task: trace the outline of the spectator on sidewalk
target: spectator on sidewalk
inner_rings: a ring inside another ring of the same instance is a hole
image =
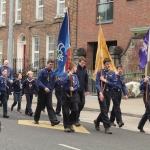
[[[33,114],[32,109],[32,105],[33,95],[35,94],[36,97],[37,95],[38,89],[36,81],[33,79],[33,73],[32,71],[28,71],[27,74],[28,77],[27,78],[23,83],[22,91],[22,95],[24,95],[25,93],[27,103],[26,105],[25,114],[28,115],[32,116]]]
[[[14,101],[12,105],[11,106],[11,111],[13,111],[13,109],[16,105],[18,103],[17,111],[20,113],[21,113],[21,108],[22,94],[22,74],[20,73],[19,72],[17,80],[15,80],[12,84],[12,88],[14,97]]]

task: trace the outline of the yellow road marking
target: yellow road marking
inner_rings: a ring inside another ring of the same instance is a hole
[[[31,126],[38,127],[47,128],[60,130],[64,130],[63,124],[61,122],[60,124],[55,126],[51,126],[50,122],[48,121],[39,121],[39,124],[34,124],[34,121],[32,120],[18,120],[18,124],[23,125]],[[83,133],[90,134],[90,132],[86,130],[83,126],[79,126],[79,127],[74,126],[75,132]]]

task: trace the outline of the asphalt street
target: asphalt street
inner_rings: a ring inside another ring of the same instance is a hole
[[[24,115],[24,111],[20,114],[15,110],[11,113],[9,107],[9,113],[10,117],[11,118],[7,119],[2,118],[2,108],[0,108],[0,120],[2,124],[2,130],[0,134],[0,150],[66,150],[70,149],[79,150],[131,150],[149,150],[150,144],[149,140],[150,138],[149,134],[143,134],[139,132],[136,132],[123,129],[115,128],[111,128],[111,129],[113,133],[112,135],[107,135],[104,133],[104,129],[102,125],[100,131],[95,131],[93,123],[91,123],[81,122],[82,126],[88,131],[90,132],[90,134],[84,133],[66,133],[62,130],[53,129],[49,128],[38,127],[34,127],[26,125],[22,125],[18,124],[18,120],[33,120],[33,117],[26,116]],[[43,120],[48,121],[48,117],[45,113],[41,115],[41,120]],[[59,117],[59,118],[60,119],[62,124],[62,117]],[[83,112],[86,113],[86,111]]]

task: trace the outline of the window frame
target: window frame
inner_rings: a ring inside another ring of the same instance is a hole
[[[46,38],[46,59],[49,59],[49,53],[53,53],[53,58],[51,59],[55,59],[55,35],[53,34],[49,34],[51,35],[47,35]],[[51,37],[53,37],[54,42],[53,40],[54,49],[53,50],[49,50],[50,39],[49,41],[50,36]]]
[[[57,17],[64,17],[64,13],[62,14],[60,14],[60,4],[64,3],[65,5],[65,0],[63,0],[63,2],[59,0],[57,0]],[[65,11],[65,6],[64,9]]]
[[[40,36],[36,35],[35,34],[32,38],[32,60],[33,68],[39,68],[39,64],[38,62],[38,66],[36,66],[34,65],[35,59],[34,55],[35,53],[40,54],[39,52],[40,50]],[[35,38],[38,38],[39,40],[39,48],[38,46],[39,50],[37,51],[35,51]],[[40,57],[38,61],[39,62],[40,61]]]
[[[4,3],[3,0],[1,0],[0,3],[0,24],[1,26],[5,26],[6,24],[6,0],[5,1]],[[2,7],[5,2],[5,12],[2,12],[3,8],[4,7]],[[4,23],[2,22],[3,18],[2,16],[5,15],[5,22]]]
[[[0,56],[1,54],[3,57],[3,40],[0,40],[0,43],[2,43],[1,48]],[[2,57],[0,60],[0,65],[2,65]]]
[[[98,12],[99,14],[98,9],[99,4],[100,5],[113,3],[114,5],[114,0],[110,0],[109,2],[102,2],[98,3],[98,0],[97,1],[97,15],[96,15],[98,18]],[[108,23],[112,23],[113,22],[113,18],[110,20],[106,20],[99,22],[97,18],[96,21],[96,23],[99,24],[99,23],[103,24]],[[114,8],[114,7],[113,6],[113,8]],[[113,10],[114,12],[114,9]]]
[[[36,19],[39,20],[43,20],[44,18],[44,0],[41,1],[43,1],[43,5],[39,5],[39,0],[36,0]],[[39,9],[39,8],[43,8],[43,12],[41,13],[43,13],[42,17],[38,17]]]
[[[22,0],[21,1],[21,8],[18,9],[18,1],[20,0],[16,0],[15,11],[15,23],[16,23],[20,24],[21,22],[22,17],[21,15],[21,19],[19,21],[18,18],[18,12],[20,11],[22,15],[22,12]]]

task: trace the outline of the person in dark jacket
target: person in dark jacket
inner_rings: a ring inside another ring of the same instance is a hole
[[[22,93],[22,80],[21,82],[22,78],[22,74],[20,73],[19,72],[17,80],[15,80],[12,84],[13,93],[14,97],[14,101],[12,105],[11,106],[11,111],[13,111],[13,109],[16,105],[18,102],[18,106],[17,110],[20,114],[21,112],[21,107]]]
[[[85,63],[86,61],[84,57],[80,57],[79,60],[79,62],[77,68],[76,74],[77,74],[80,86],[77,90],[78,98],[78,109],[79,109],[77,117],[75,124],[76,126],[80,126],[79,120],[80,114],[83,108],[84,108],[85,102],[85,95],[86,97],[89,93],[88,86],[88,75],[87,70],[85,66]]]
[[[140,132],[145,132],[143,128],[147,120],[150,122],[150,77],[146,77],[143,79],[142,80],[140,84],[140,90],[142,91],[143,95],[143,101],[145,105],[145,112],[140,121],[138,125],[138,130],[139,128]]]
[[[2,69],[2,75],[0,77],[0,94],[3,106],[3,117],[5,118],[9,118],[9,116],[7,114],[7,103],[8,101],[7,96],[8,98],[7,94],[8,96],[7,90],[9,87],[9,79],[7,77],[7,69],[3,68],[5,69]]]
[[[69,68],[69,70],[62,74],[64,75],[61,76],[62,86],[62,103],[63,117],[64,131],[67,132],[74,132],[73,124],[75,123],[77,114],[78,114],[78,103],[77,90],[79,87],[79,83],[77,75],[75,73],[77,69],[77,65],[73,62],[71,62]]]
[[[38,89],[36,81],[33,79],[33,73],[32,71],[28,71],[27,76],[28,76],[27,78],[23,83],[22,91],[22,95],[24,95],[25,93],[27,103],[26,105],[25,114],[28,115],[32,116],[33,114],[32,109],[32,105],[33,95],[35,94],[36,97],[37,95]]]
[[[55,95],[57,99],[56,111],[56,115],[59,116],[61,116],[61,112],[60,114],[61,110],[61,93],[62,89],[61,84],[61,79],[59,76],[58,79],[55,81],[54,85],[55,91]]]
[[[50,59],[47,62],[46,67],[40,70],[38,76],[37,82],[39,89],[38,94],[37,105],[34,117],[34,122],[35,124],[39,124],[39,122],[38,122],[40,118],[41,111],[45,108],[45,105],[47,108],[48,115],[52,126],[56,125],[60,123],[60,121],[58,121],[54,110],[52,104],[52,94],[54,87],[55,76],[53,71],[52,71],[54,63],[54,61]]]

